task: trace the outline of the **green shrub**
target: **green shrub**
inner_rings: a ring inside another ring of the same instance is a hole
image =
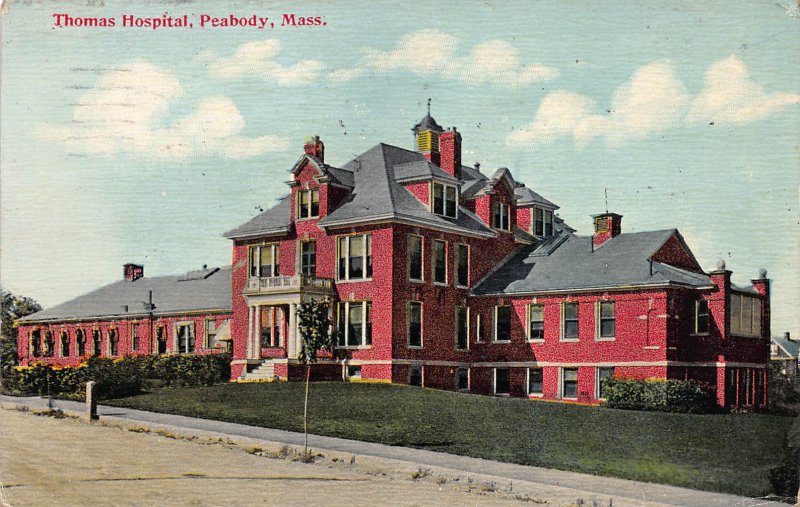
[[[153,377],[162,380],[166,386],[182,387],[187,386],[206,386],[228,380],[230,376],[230,356],[226,354],[217,354],[213,355],[169,355],[160,357],[153,367]]]
[[[634,410],[656,411],[690,413],[707,413],[717,411],[715,393],[705,385],[691,381],[652,379],[641,380],[612,378],[604,380],[604,392],[607,398],[604,407]]]

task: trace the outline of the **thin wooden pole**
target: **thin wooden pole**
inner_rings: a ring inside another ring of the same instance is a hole
[[[311,366],[309,363],[307,366],[306,384],[305,389],[304,416],[304,437],[305,441],[304,446],[304,458],[307,458],[308,454],[308,439],[307,416],[308,400],[310,377],[310,370]]]

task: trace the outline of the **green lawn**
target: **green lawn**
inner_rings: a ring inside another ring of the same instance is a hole
[[[792,419],[788,417],[746,414],[720,415],[692,415],[626,411],[525,400],[469,395],[396,385],[319,382],[310,386],[309,429],[311,433],[448,452],[482,458],[647,481],[673,484],[692,488],[756,496],[770,492],[768,470],[779,463]],[[276,383],[227,384],[204,388],[165,389],[110,402],[114,405],[302,432],[303,383]]]

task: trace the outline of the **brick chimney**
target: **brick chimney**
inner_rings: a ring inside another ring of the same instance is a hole
[[[461,136],[454,126],[452,129],[440,134],[439,139],[440,167],[450,175],[460,179],[461,155]]]
[[[768,338],[771,336],[770,322],[771,304],[770,298],[771,294],[770,280],[767,277],[767,270],[763,268],[759,270],[759,277],[751,281],[754,288],[764,299],[761,315],[762,321],[761,325],[762,335]]]
[[[324,145],[318,136],[314,136],[314,137],[307,141],[304,146],[304,152],[309,155],[313,156],[317,158],[322,162],[324,162]]]
[[[133,282],[140,278],[142,278],[144,273],[144,269],[143,265],[141,265],[130,263],[128,263],[123,265],[123,275],[124,279],[130,282]]]
[[[592,245],[593,249],[600,246],[608,240],[618,236],[621,232],[621,222],[622,216],[615,213],[606,212],[602,214],[594,215],[592,217],[594,221],[594,234],[592,238]]]

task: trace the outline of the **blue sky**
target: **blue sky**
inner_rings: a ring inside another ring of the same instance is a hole
[[[561,206],[560,215],[581,233],[590,233],[590,214],[604,210],[604,188],[608,188],[609,209],[624,215],[624,231],[679,228],[706,271],[724,258],[737,283],[746,283],[764,266],[773,280],[773,332],[800,335],[800,277],[798,273],[800,153],[797,133],[800,129],[800,14],[795,4],[770,1],[730,2],[369,2],[366,9],[361,2],[110,2],[99,8],[76,3],[11,4],[3,18],[0,219],[0,275],[3,287],[51,306],[120,278],[123,262],[144,262],[148,276],[230,263],[230,242],[220,236],[288,192],[285,182],[307,136],[319,134],[326,145],[326,161],[337,166],[380,142],[412,147],[410,127],[424,115],[426,98],[433,98],[432,113],[443,126],[457,126],[463,136],[464,163],[480,162],[486,171],[507,165],[516,177]],[[200,15],[268,16],[279,25],[282,13],[323,17],[325,27],[149,29],[121,28],[122,15],[161,16],[164,12],[198,22]],[[74,17],[116,17],[116,28],[53,28],[53,13],[67,13]]]

